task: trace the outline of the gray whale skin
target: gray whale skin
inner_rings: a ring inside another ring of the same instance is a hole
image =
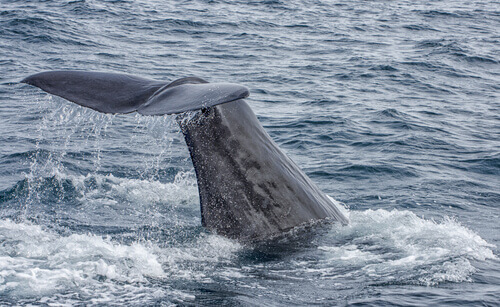
[[[29,76],[20,82],[36,86],[47,92],[61,97],[80,105],[105,113],[125,113],[136,112],[146,115],[178,114],[176,118],[185,137],[197,178],[201,209],[202,225],[217,234],[244,242],[262,241],[279,236],[297,226],[304,226],[318,220],[326,219],[346,225],[349,220],[336,206],[289,157],[285,155],[266,132],[249,106],[243,99],[249,96],[248,88],[240,85],[224,83],[208,83],[202,79],[193,77],[179,79],[170,83],[155,81],[125,74],[75,71],[48,71]]]

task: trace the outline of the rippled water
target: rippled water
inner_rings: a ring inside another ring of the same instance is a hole
[[[498,1],[298,1],[99,1],[0,1],[0,276],[0,305],[102,304],[261,305],[497,305],[500,300],[499,224],[500,186],[500,14]],[[19,83],[23,77],[42,70],[72,69],[123,72],[166,81],[195,75],[213,82],[235,82],[251,88],[248,101],[271,136],[326,193],[343,203],[351,225],[317,225],[309,229],[297,229],[282,239],[259,246],[245,246],[207,232],[201,226],[196,180],[184,141],[172,117],[149,118],[132,114],[116,116],[98,114]]]

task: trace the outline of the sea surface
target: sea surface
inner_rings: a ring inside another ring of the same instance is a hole
[[[30,1],[0,0],[0,305],[70,306],[127,305],[329,306],[334,305],[409,306],[498,306],[500,302],[500,1],[393,1],[299,0],[277,1],[174,1],[146,0]],[[118,72],[169,82],[181,77],[197,76],[212,82],[233,82],[249,87],[251,94],[247,101],[273,139],[328,195],[337,200],[351,220],[348,226],[329,224],[291,231],[284,238],[256,246],[245,245],[210,233],[201,227],[198,193],[194,171],[182,136],[172,116],[107,115],[83,108],[19,82],[24,77],[42,71],[65,69]]]

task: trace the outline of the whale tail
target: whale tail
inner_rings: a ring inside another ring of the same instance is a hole
[[[145,115],[158,115],[180,113],[203,108],[186,122],[183,115],[177,117],[192,159],[197,178],[202,219],[202,224],[208,229],[226,237],[252,242],[274,237],[299,225],[306,225],[312,221],[327,219],[347,224],[348,220],[336,206],[278,146],[265,131],[248,104],[242,99],[249,95],[247,88],[239,85],[210,83],[198,78],[183,78],[169,84],[121,74],[69,71],[53,71],[33,75],[21,81],[81,105],[105,113],[127,113],[136,111]]]
[[[61,97],[80,105],[105,113],[124,113],[137,112],[144,115],[158,115],[173,114],[206,108],[245,98],[249,95],[248,89],[241,85],[226,83],[209,83],[202,79],[194,77],[183,78],[167,83],[124,74],[76,71],[50,71],[31,75],[20,82],[38,87],[47,92]]]

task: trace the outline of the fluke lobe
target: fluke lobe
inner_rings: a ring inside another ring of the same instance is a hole
[[[209,83],[199,78],[184,78],[168,83],[150,80],[130,75],[111,73],[75,71],[49,71],[30,76],[21,81],[78,104],[105,113],[124,113],[137,112],[144,115],[178,114],[176,119],[180,126],[190,153],[196,174],[200,198],[202,225],[214,233],[245,242],[262,241],[279,235],[299,225],[306,225],[316,220],[327,219],[345,224],[349,221],[339,209],[276,144],[265,131],[250,107],[243,99],[249,96],[248,88],[240,85],[224,83]]]

